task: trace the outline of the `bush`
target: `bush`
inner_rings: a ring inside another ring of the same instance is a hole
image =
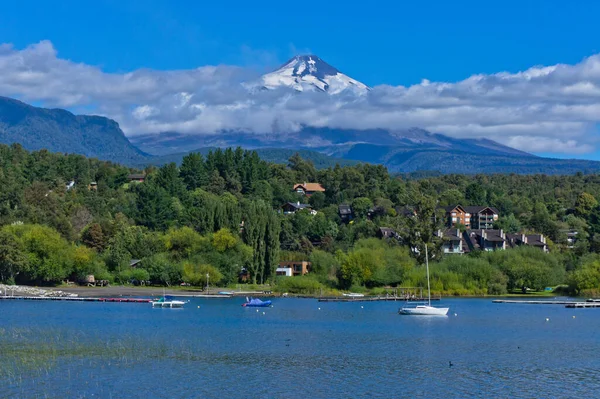
[[[322,284],[313,277],[309,276],[283,277],[276,277],[276,291],[281,292],[287,292],[297,294],[315,294],[324,288]]]
[[[130,268],[122,271],[117,274],[116,279],[119,283],[124,284],[130,284],[139,285],[142,281],[146,281],[150,279],[148,271],[144,269],[138,268]]]

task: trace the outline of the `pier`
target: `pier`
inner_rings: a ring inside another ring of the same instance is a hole
[[[413,298],[409,298],[393,296],[366,296],[362,297],[324,297],[318,298],[318,302],[360,302],[383,301],[400,301],[404,302],[408,301],[413,302],[424,302],[428,300],[428,298],[423,298],[417,297]],[[431,298],[431,301],[439,301],[441,298]]]
[[[555,300],[507,300],[501,299],[503,300],[494,300],[491,302],[496,303],[521,304],[534,304],[555,305],[567,305],[575,303],[575,301]]]
[[[126,303],[150,303],[153,299],[139,298],[111,298],[89,297],[51,297],[19,296],[0,296],[0,300],[29,300],[38,301],[42,300],[59,301],[82,302],[103,302]]]
[[[568,304],[564,307],[569,308],[600,308],[600,302],[596,301],[588,301],[584,302],[577,302]]]
[[[600,301],[596,300],[588,300],[584,302],[580,301],[571,301],[545,300],[492,300],[493,303],[523,304],[532,304],[537,305],[541,304],[546,305],[562,305],[568,308],[600,308]]]

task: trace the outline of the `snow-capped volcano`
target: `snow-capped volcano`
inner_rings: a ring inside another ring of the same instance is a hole
[[[336,94],[346,90],[350,90],[357,94],[363,94],[370,90],[368,86],[343,74],[335,68],[328,64],[318,57],[313,55],[304,55],[294,57],[288,61],[276,71],[263,75],[262,79],[264,87],[271,89],[284,86],[292,88],[298,91],[314,90],[315,91],[323,91],[332,94]]]

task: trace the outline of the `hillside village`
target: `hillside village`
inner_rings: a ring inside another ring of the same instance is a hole
[[[451,175],[417,179],[391,175],[383,166],[363,164],[319,170],[297,155],[290,158],[287,166],[264,162],[255,152],[238,149],[216,150],[205,157],[195,153],[187,155],[180,166],[173,164],[141,171],[78,156],[26,151],[16,145],[0,147],[0,203],[1,243],[16,261],[0,263],[0,279],[4,282],[56,284],[67,280],[89,284],[89,275],[104,283],[172,285],[187,284],[203,286],[208,273],[213,284],[271,284],[287,291],[303,292],[318,289],[376,289],[384,287],[423,286],[424,244],[429,245],[435,289],[449,293],[499,293],[525,286],[543,288],[548,285],[567,284],[574,290],[590,289],[588,279],[600,251],[600,179],[595,175],[578,175],[567,177],[499,175]]]

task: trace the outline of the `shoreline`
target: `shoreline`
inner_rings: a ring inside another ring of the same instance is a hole
[[[224,297],[219,292],[231,292],[233,297],[240,296],[283,297],[308,298],[316,299],[323,298],[343,298],[342,296],[301,294],[291,294],[284,296],[280,293],[268,292],[257,290],[249,290],[239,291],[216,287],[207,292],[199,289],[188,289],[182,288],[125,286],[115,285],[100,287],[74,286],[46,287],[22,286],[12,286],[0,285],[1,295],[11,296],[14,287],[14,296],[74,296],[94,298],[109,297],[159,297],[165,295],[187,297]],[[517,294],[507,294],[503,295],[460,295],[434,296],[438,298],[474,298],[531,298],[540,299],[565,298],[576,299],[581,297],[559,295]],[[369,295],[365,294],[365,298],[384,297],[386,295]],[[398,301],[404,301],[399,296]]]

